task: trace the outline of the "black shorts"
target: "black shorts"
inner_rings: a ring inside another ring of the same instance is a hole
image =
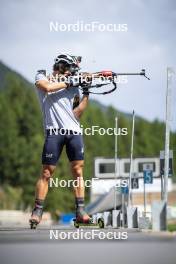
[[[58,161],[61,154],[64,146],[66,147],[66,151],[69,161],[82,160],[84,160],[84,151],[83,138],[81,134],[75,134],[71,131],[67,131],[65,135],[63,134],[58,133],[58,135],[52,134],[50,135],[49,129],[48,131],[47,129],[46,134],[45,142],[44,144],[42,156],[42,164],[49,165],[56,165],[57,161]]]

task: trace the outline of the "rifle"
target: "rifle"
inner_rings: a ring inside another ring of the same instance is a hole
[[[100,72],[96,72],[91,74],[89,73],[79,73],[88,78],[90,85],[86,85],[86,83],[80,84],[80,86],[79,88],[83,91],[85,88],[89,89],[89,93],[94,94],[98,94],[105,95],[114,92],[117,88],[117,83],[115,82],[115,78],[117,78],[119,76],[130,76],[139,75],[144,77],[149,80],[150,80],[150,78],[146,76],[145,69],[142,69],[140,72],[136,73],[117,73],[110,71],[105,70]],[[90,91],[90,89],[95,88],[99,88],[106,85],[108,85],[111,83],[113,84],[113,88],[107,91],[103,92],[94,92]],[[97,78],[101,79],[105,80],[104,79],[109,81],[109,83],[100,83],[93,85],[92,86],[92,82],[93,78],[95,81]]]

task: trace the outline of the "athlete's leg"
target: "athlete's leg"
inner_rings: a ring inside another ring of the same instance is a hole
[[[89,221],[90,218],[88,214],[85,212],[84,207],[85,189],[83,175],[84,160],[74,160],[76,161],[71,161],[71,168],[72,174],[74,178],[77,182],[76,187],[74,187],[75,197],[76,217],[78,221],[82,221],[85,222]]]
[[[90,219],[89,215],[85,212],[84,207],[84,203],[85,189],[83,177],[84,157],[84,151],[82,135],[71,135],[67,137],[66,144],[66,149],[67,155],[70,161],[72,174],[75,180],[77,180],[77,187],[74,188],[75,196],[76,216],[77,219],[81,221],[86,222]]]
[[[71,171],[74,178],[77,182],[76,186],[77,186],[79,187],[74,187],[75,196],[76,198],[83,197],[84,197],[85,193],[84,182],[83,177],[83,173],[84,161],[82,160],[78,160],[76,161],[71,161]]]
[[[52,165],[43,165],[42,172],[40,177],[37,182],[36,187],[36,199],[45,200],[46,196],[48,192],[48,184],[51,177],[52,177],[55,170],[56,166]]]
[[[43,166],[40,178],[38,180],[36,186],[35,203],[34,209],[33,209],[30,221],[32,220],[36,220],[39,223],[41,221],[43,210],[44,203],[46,196],[48,192],[48,186],[49,180],[52,176],[56,167],[57,166],[51,165],[43,165]]]
[[[43,166],[41,175],[37,182],[36,187],[35,204],[30,221],[35,220],[39,223],[42,217],[44,202],[45,199],[48,191],[48,186],[49,180],[52,176],[56,167],[56,164],[62,151],[64,142],[64,139],[62,135],[51,135],[47,134],[45,141],[45,143],[43,149],[42,158],[42,162]]]

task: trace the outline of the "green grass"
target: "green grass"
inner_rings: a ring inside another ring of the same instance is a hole
[[[168,231],[172,232],[176,231],[176,223],[172,223],[174,224],[168,224],[168,228],[167,226]]]

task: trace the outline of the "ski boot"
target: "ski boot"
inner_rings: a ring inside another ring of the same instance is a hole
[[[35,207],[32,212],[31,219],[29,221],[31,229],[36,229],[37,226],[40,222],[42,218],[43,210],[43,208]]]

